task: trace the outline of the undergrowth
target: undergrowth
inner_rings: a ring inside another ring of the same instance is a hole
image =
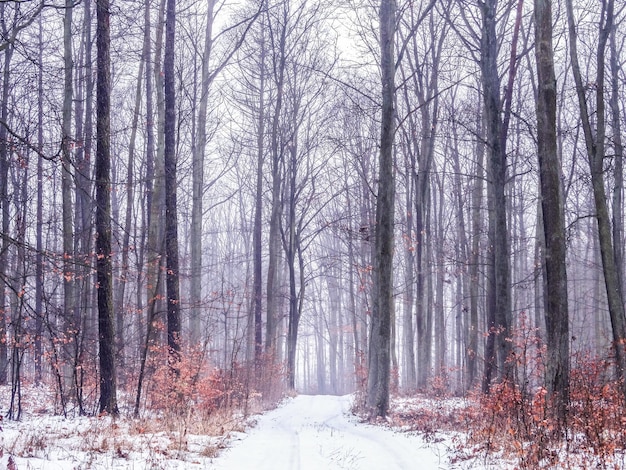
[[[141,462],[147,468],[171,468],[172,460],[197,462],[216,457],[234,433],[243,432],[250,422],[248,417],[275,406],[282,391],[280,387],[282,370],[277,365],[271,376],[272,380],[256,378],[253,368],[235,362],[227,369],[213,368],[200,352],[186,352],[173,369],[166,359],[168,354],[152,349],[139,416],[133,414],[137,382],[136,378],[128,376],[118,391],[120,417],[93,414],[81,416],[78,408],[69,401],[67,418],[58,414],[57,395],[54,382],[35,384],[22,380],[24,411],[21,422],[7,421],[0,435],[0,465],[6,465],[6,459],[35,458],[48,460],[63,459],[64,454],[81,463],[75,468],[89,468],[96,463],[98,455],[106,454],[107,458]],[[0,408],[7,409],[10,392],[0,390]],[[85,395],[95,402],[98,394],[94,392]],[[96,409],[96,403],[85,401],[88,409]]]
[[[548,391],[541,385],[543,381],[545,349],[539,343],[537,334],[522,321],[511,338],[514,348],[511,357],[516,380],[492,384],[487,395],[473,388],[463,399],[444,396],[437,378],[423,395],[406,399],[396,398],[386,422],[399,429],[421,433],[426,440],[439,440],[440,432],[447,432],[455,446],[454,461],[475,460],[486,462],[509,462],[512,468],[527,469],[551,468],[566,469],[594,468],[607,469],[626,468],[626,407],[623,384],[615,378],[615,364],[609,360],[597,358],[585,352],[574,353],[570,359],[571,364],[569,398],[565,420],[558,416]]]
[[[547,390],[543,386],[545,349],[535,328],[530,327],[522,314],[510,339],[513,351],[508,360],[514,374],[514,379],[491,384],[488,394],[474,387],[461,398],[448,396],[447,374],[432,378],[428,387],[420,393],[394,397],[386,419],[374,419],[365,406],[365,386],[367,382],[367,370],[358,363],[360,388],[355,395],[352,411],[364,421],[379,425],[390,426],[397,430],[419,434],[428,442],[446,441],[453,448],[451,464],[471,465],[480,462],[484,465],[520,469],[626,469],[626,405],[623,383],[615,378],[615,364],[609,359],[600,359],[584,351],[575,352],[570,358],[570,384],[565,418],[558,415],[556,406]]]

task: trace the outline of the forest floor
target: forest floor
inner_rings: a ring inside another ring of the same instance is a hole
[[[300,396],[285,399],[276,409],[245,418],[241,413],[215,414],[209,419],[198,420],[192,413],[174,418],[127,418],[131,410],[122,409],[121,418],[75,416],[66,418],[57,414],[49,388],[30,386],[23,390],[22,416],[19,421],[4,419],[1,424],[0,441],[0,470],[44,469],[49,470],[108,469],[178,469],[255,470],[410,469],[504,468],[501,461],[494,466],[478,465],[475,459],[455,463],[455,433],[416,432],[399,423],[365,424],[351,412],[353,396]],[[0,387],[0,405],[3,416],[9,407],[10,387]],[[408,405],[399,402],[400,410]]]
[[[586,464],[579,465],[562,453],[555,460],[535,466],[520,465],[520,460],[510,453],[506,454],[471,438],[471,427],[466,419],[486,421],[487,416],[466,413],[471,407],[464,398],[394,398],[389,419],[372,425],[352,413],[354,396],[316,396],[302,395],[286,399],[275,409],[246,418],[239,412],[227,414],[215,413],[208,419],[197,419],[192,413],[174,418],[154,418],[64,417],[56,415],[49,399],[49,389],[29,387],[24,392],[24,412],[20,421],[6,419],[1,423],[0,442],[0,470],[43,469],[47,470],[112,469],[315,470],[353,469],[358,470],[376,469],[405,470],[413,469],[434,470],[444,469],[589,468]],[[620,463],[595,460],[594,468],[625,468],[623,459]],[[1,413],[6,414],[10,388],[0,388]],[[586,457],[581,462],[592,463],[595,459]],[[122,416],[130,415],[129,410],[122,410]]]

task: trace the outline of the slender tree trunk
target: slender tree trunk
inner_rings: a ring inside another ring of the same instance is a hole
[[[280,245],[280,221],[282,210],[281,190],[282,184],[282,174],[281,167],[283,156],[283,151],[280,141],[280,119],[282,114],[285,66],[286,59],[285,54],[286,24],[283,24],[280,31],[280,38],[274,38],[278,45],[278,58],[275,58],[274,70],[276,91],[276,104],[273,111],[271,135],[272,173],[272,200],[269,233],[269,243],[267,285],[267,302],[266,307],[267,311],[266,328],[266,351],[269,357],[275,356],[277,352],[276,342],[278,315],[278,304]]]
[[[150,231],[153,208],[154,172],[155,149],[154,128],[153,67],[153,59],[151,53],[151,0],[145,0],[144,9],[144,25],[143,48],[142,53],[145,65],[146,121],[146,166],[145,189],[145,208],[142,219],[143,226],[140,249],[140,262],[138,268],[138,278],[145,276],[147,287],[146,307],[151,307],[155,302],[155,291],[154,286],[150,285],[150,280],[154,278],[156,271],[149,265],[154,262],[155,253],[150,251],[150,243],[155,243],[150,240]],[[147,330],[141,331],[143,317],[138,317],[139,338],[148,334]],[[142,298],[141,290],[142,286],[138,282],[137,291],[138,300]],[[149,330],[149,314],[146,314],[146,326]],[[143,357],[144,352],[140,345],[139,355]],[[148,258],[152,256],[152,261]],[[146,267],[146,258],[148,262]]]
[[[167,331],[168,345],[171,361],[178,361],[181,347],[181,333],[179,278],[178,239],[176,180],[176,119],[174,54],[175,40],[176,0],[167,0],[165,38],[164,75],[165,105],[165,136],[164,159],[166,219],[165,220],[166,268],[167,312]]]
[[[8,372],[7,321],[7,310],[6,285],[5,281],[8,269],[9,236],[2,238],[0,253],[0,295],[0,385],[6,384]],[[9,205],[8,184],[9,158],[7,140],[8,133],[6,126],[0,125],[0,201],[2,212],[1,218],[2,234],[9,235],[10,211]],[[1,118],[3,123],[7,123],[8,115],[10,84],[10,65],[13,52],[13,45],[9,43],[4,51],[2,86]],[[0,4],[3,27],[5,20],[5,4]]]
[[[470,289],[469,336],[467,350],[467,366],[468,370],[467,385],[467,390],[471,389],[476,383],[478,375],[478,367],[479,347],[478,343],[479,331],[479,301],[480,237],[483,226],[483,221],[481,215],[481,209],[483,198],[483,184],[484,176],[483,172],[484,164],[485,146],[483,142],[483,117],[481,112],[478,118],[478,135],[476,153],[476,177],[473,184],[471,201],[472,205],[471,217],[472,221],[472,242],[469,271],[470,283]]]
[[[444,304],[444,282],[445,272],[443,268],[437,270],[435,281],[434,333],[435,345],[434,350],[435,354],[434,369],[436,375],[442,377],[446,375],[445,369],[447,352],[448,348]],[[437,200],[439,205],[433,205],[433,210],[436,215],[434,244],[437,248],[434,249],[435,265],[442,266],[444,257],[443,247],[444,243],[444,185],[443,181],[438,181],[439,188]],[[446,174],[445,165],[441,173]]]
[[[110,72],[110,0],[97,0],[97,64],[98,68],[97,89],[97,131],[96,174],[96,262],[98,287],[97,292],[99,327],[100,387],[100,411],[113,415],[118,415],[116,382],[115,341],[111,248],[111,209],[110,194],[111,190],[110,171],[110,93],[111,89]]]
[[[133,211],[135,178],[134,177],[135,151],[139,117],[141,112],[142,90],[142,85],[145,62],[143,53],[140,61],[135,92],[135,99],[133,116],[129,141],[126,186],[126,206],[121,251],[121,269],[117,286],[115,305],[117,334],[117,348],[121,368],[125,370],[125,360],[128,353],[126,349],[126,340],[124,333],[130,325],[126,321],[126,313],[125,297],[130,268],[129,263],[130,241],[133,224]]]
[[[74,352],[78,345],[79,325],[75,324],[74,317],[75,295],[74,296],[75,278],[74,243],[72,197],[72,167],[71,154],[72,140],[71,124],[73,97],[72,19],[74,4],[73,0],[66,0],[64,12],[64,93],[62,113],[62,200],[63,244],[64,312],[63,310],[66,340],[64,357],[66,373],[64,373],[66,386],[70,387],[75,370]]]
[[[413,320],[415,269],[415,255],[416,243],[414,239],[413,194],[414,189],[413,184],[414,179],[411,174],[412,169],[407,169],[407,174],[405,182],[407,188],[406,193],[406,238],[407,248],[405,251],[405,260],[406,264],[405,275],[405,290],[403,322],[404,385],[408,392],[416,389],[417,383],[414,338],[415,334]]]
[[[42,338],[43,332],[43,297],[44,293],[43,288],[44,281],[43,262],[43,160],[42,156],[43,146],[43,98],[44,94],[43,87],[43,23],[41,15],[39,21],[39,32],[38,37],[39,41],[38,62],[38,123],[37,138],[39,154],[37,160],[37,199],[36,218],[37,222],[36,235],[35,297],[35,328],[34,349],[35,371],[35,381],[38,385],[42,379],[42,370],[43,348]],[[0,143],[3,139],[0,136]]]
[[[154,54],[154,72],[157,112],[157,148],[155,153],[153,131],[154,127],[153,112],[151,112],[152,94],[149,89],[152,83],[152,77],[146,77],[147,109],[147,154],[146,177],[148,232],[146,247],[147,259],[146,285],[147,289],[147,310],[152,311],[152,304],[155,303],[154,311],[158,313],[166,309],[162,306],[161,297],[164,293],[163,286],[161,257],[165,257],[164,248],[163,219],[165,214],[164,187],[164,121],[165,117],[163,88],[163,74],[161,68],[161,57],[163,49],[164,16],[166,0],[161,0],[159,5]],[[149,13],[150,4],[146,3],[146,21],[150,22]],[[148,59],[146,73],[153,63]],[[149,324],[148,331],[153,327]]]
[[[373,415],[385,417],[389,407],[391,320],[393,316],[393,245],[395,184],[393,158],[393,150],[395,127],[394,97],[395,93],[395,60],[394,43],[396,12],[396,0],[381,0],[379,13],[382,84],[382,109],[379,166],[379,179],[376,212],[373,300],[369,349],[369,371],[366,404]]]
[[[262,280],[262,265],[263,249],[262,245],[263,225],[262,215],[263,207],[263,180],[265,125],[265,60],[266,54],[264,25],[261,25],[260,57],[259,88],[259,101],[256,142],[257,148],[254,225],[253,230],[253,257],[254,261],[253,274],[253,289],[254,343],[254,357],[257,380],[260,380],[263,347],[262,329],[263,331],[262,316],[263,293]]]
[[[617,49],[616,38],[617,25],[613,24],[610,34],[610,52],[611,88],[610,102],[612,133],[612,141],[615,155],[613,201],[612,223],[613,233],[613,242],[615,249],[615,262],[620,286],[623,295],[625,287],[624,268],[625,251],[624,240],[624,185],[623,162],[624,152],[621,133],[620,100],[620,76],[619,53]]]
[[[83,318],[87,319],[95,325],[96,314],[92,300],[94,293],[92,268],[93,262],[93,222],[94,204],[92,192],[93,144],[93,114],[94,88],[95,84],[93,71],[92,36],[92,0],[84,0],[85,83],[85,105],[83,162],[77,162],[77,187],[79,188],[80,212],[82,231],[80,235],[81,239],[83,283],[81,290],[81,306]]]
[[[201,320],[202,312],[201,304],[202,298],[202,229],[204,182],[204,164],[207,139],[206,129],[207,125],[207,112],[211,75],[209,71],[213,40],[212,33],[213,25],[215,0],[209,0],[207,10],[206,18],[205,42],[202,63],[200,99],[197,121],[198,135],[193,154],[192,171],[193,176],[192,201],[192,214],[190,240],[191,249],[190,298],[191,305],[190,318],[190,342],[195,346],[202,338],[203,325]]]

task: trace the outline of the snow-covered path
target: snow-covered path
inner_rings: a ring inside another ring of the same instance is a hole
[[[246,469],[263,470],[331,470],[336,469],[381,470],[438,469],[451,468],[443,450],[440,456],[436,445],[427,445],[417,436],[397,433],[385,428],[359,423],[349,415],[351,397],[321,396],[300,395],[279,408],[259,417],[257,426],[214,461],[213,470],[242,470]]]

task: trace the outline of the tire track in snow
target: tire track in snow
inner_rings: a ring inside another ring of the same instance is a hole
[[[435,469],[451,468],[449,463],[441,458],[439,449],[434,446],[427,446],[418,436],[396,433],[388,429],[358,423],[349,417],[350,397],[322,396],[310,396],[302,395],[290,400],[279,408],[259,417],[257,426],[246,435],[241,442],[237,442],[220,457],[215,460],[211,468],[215,470],[344,470],[348,469],[369,470],[387,469],[392,470]]]

